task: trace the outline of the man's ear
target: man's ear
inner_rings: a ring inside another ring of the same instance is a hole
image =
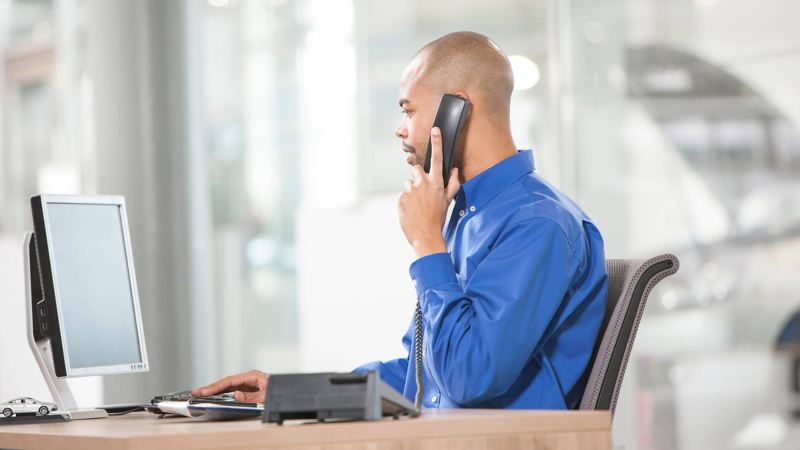
[[[463,165],[466,157],[465,152],[465,141],[470,129],[471,119],[472,114],[470,112],[470,116],[467,119],[458,135],[456,145],[456,151],[453,157],[452,166],[459,168],[458,176],[462,185],[465,181],[463,177]],[[470,100],[463,91],[458,91],[452,94]]]
[[[451,94],[460,97],[469,101],[471,101],[471,100],[467,94],[462,90],[457,90]]]

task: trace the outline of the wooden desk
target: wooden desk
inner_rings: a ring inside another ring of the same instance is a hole
[[[148,413],[137,413],[105,419],[82,420],[63,423],[12,425],[0,425],[0,449],[59,449],[63,450],[120,449],[131,450],[190,449],[312,449],[343,450],[416,449],[572,449],[611,450],[611,420],[609,412],[569,411],[438,410],[428,410],[418,419],[387,420],[376,422],[318,423],[288,423],[283,426],[263,424],[258,420],[227,422],[206,422],[183,418],[159,418]]]

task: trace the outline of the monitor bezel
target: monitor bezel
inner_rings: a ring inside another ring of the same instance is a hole
[[[149,371],[149,363],[145,340],[139,294],[135,271],[125,200],[123,196],[109,195],[88,196],[74,195],[43,194],[38,196],[41,200],[42,227],[47,253],[47,261],[42,261],[40,252],[42,249],[38,242],[41,236],[36,236],[38,262],[43,283],[49,283],[52,289],[45,288],[44,293],[52,292],[53,302],[55,306],[55,319],[57,323],[59,343],[53,346],[54,353],[59,350],[62,354],[64,375],[58,372],[59,376],[73,377],[135,373]],[[52,204],[112,205],[118,207],[123,236],[131,292],[133,301],[138,343],[141,362],[121,364],[75,368],[71,366],[69,356],[69,343],[66,338],[61,310],[62,303],[58,281],[58,268],[55,262],[53,250],[54,244],[51,240],[51,234],[49,214],[49,207]],[[42,271],[44,263],[49,265],[50,273],[48,278]]]

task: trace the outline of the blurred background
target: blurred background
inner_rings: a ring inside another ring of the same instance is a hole
[[[607,257],[646,257],[669,251],[681,258],[681,270],[651,294],[628,368],[614,423],[614,444],[627,449],[796,449],[800,443],[800,111],[800,3],[794,0],[408,0],[0,0],[0,400],[25,394],[47,400],[50,396],[26,345],[21,238],[31,227],[29,196],[39,193],[123,194],[127,200],[151,371],[143,374],[71,380],[79,405],[143,401],[155,394],[198,386],[223,375],[255,368],[272,372],[330,370],[345,371],[367,361],[401,356],[401,338],[411,319],[416,298],[406,270],[414,257],[397,224],[395,200],[409,171],[393,131],[400,118],[396,90],[402,69],[422,45],[450,31],[471,30],[491,36],[511,58],[515,76],[511,123],[518,148],[534,148],[539,172],[581,204],[605,234]]]

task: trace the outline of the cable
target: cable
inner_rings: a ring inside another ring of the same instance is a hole
[[[125,415],[134,412],[145,411],[145,406],[132,406],[126,409],[120,409],[116,410],[112,408],[106,409],[108,416],[114,416]],[[105,409],[104,407],[100,409]]]
[[[415,357],[415,370],[417,390],[415,400],[415,407],[418,413],[421,413],[422,409],[422,399],[424,394],[424,390],[422,372],[422,363],[423,357],[422,353],[423,347],[422,313],[419,299],[416,304],[415,319],[415,343],[414,347]]]

